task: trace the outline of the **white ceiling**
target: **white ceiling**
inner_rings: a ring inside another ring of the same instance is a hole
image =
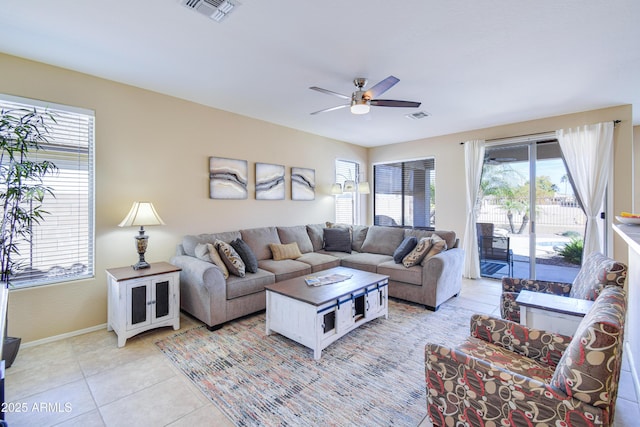
[[[471,1],[467,0],[327,0],[319,2],[300,0],[245,0],[220,24],[181,5],[179,0],[120,0],[98,1],[58,0],[0,0],[0,51],[121,82],[296,129],[365,146],[382,145],[556,115],[625,104],[634,104],[634,125],[640,125],[640,0],[546,0],[528,1],[500,0]],[[371,86],[391,74],[401,81],[380,98],[422,101],[420,109],[373,107],[369,115],[353,116],[347,108],[317,115],[308,113],[344,103],[338,98],[307,89],[314,85],[348,95],[354,90],[353,77],[367,77]],[[432,114],[423,120],[410,120],[404,115],[418,110]]]

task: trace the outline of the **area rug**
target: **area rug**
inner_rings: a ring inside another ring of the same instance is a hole
[[[338,340],[322,351],[321,360],[315,361],[311,350],[278,334],[266,336],[264,313],[231,322],[218,331],[210,332],[204,327],[197,327],[156,342],[161,351],[212,401],[238,426],[418,426],[426,415],[426,400],[424,364],[424,347],[427,341],[451,346],[460,343],[469,333],[469,320],[472,312],[446,303],[436,312],[427,311],[423,306],[389,300],[389,319],[380,318],[363,325]]]

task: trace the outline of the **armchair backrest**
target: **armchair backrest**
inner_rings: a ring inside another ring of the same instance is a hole
[[[620,286],[609,286],[603,290],[579,325],[577,330],[558,363],[551,381],[551,385],[561,390],[568,395],[580,400],[593,406],[613,409],[616,398],[622,360],[623,338],[626,305],[625,292]]]
[[[594,301],[605,287],[612,285],[623,287],[624,285],[627,273],[627,266],[623,263],[618,262],[598,252],[593,252],[586,257],[580,270],[573,283],[569,297]]]

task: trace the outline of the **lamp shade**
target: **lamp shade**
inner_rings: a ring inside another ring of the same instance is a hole
[[[151,202],[134,202],[132,208],[124,219],[119,225],[119,227],[136,226],[165,225],[165,224],[159,216]]]
[[[342,194],[342,188],[340,184],[338,183],[334,183],[331,188],[331,194],[333,195],[337,195]]]
[[[356,190],[356,184],[354,180],[347,180],[344,182],[343,191],[346,192],[355,192]]]
[[[370,194],[370,190],[369,183],[365,181],[366,182],[360,182],[358,185],[358,192],[361,194]]]

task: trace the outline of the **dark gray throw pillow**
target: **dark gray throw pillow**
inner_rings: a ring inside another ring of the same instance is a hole
[[[345,228],[324,228],[323,231],[324,246],[324,250],[329,251],[333,251],[351,253],[351,242],[350,231]]]
[[[396,249],[393,254],[393,258],[396,264],[402,263],[404,257],[412,251],[416,246],[418,242],[416,237],[412,236],[408,236],[410,237],[405,237],[398,247]]]
[[[258,270],[258,262],[256,257],[248,245],[244,240],[240,239],[234,239],[230,244],[236,251],[244,263],[247,272],[252,273],[256,273]]]

